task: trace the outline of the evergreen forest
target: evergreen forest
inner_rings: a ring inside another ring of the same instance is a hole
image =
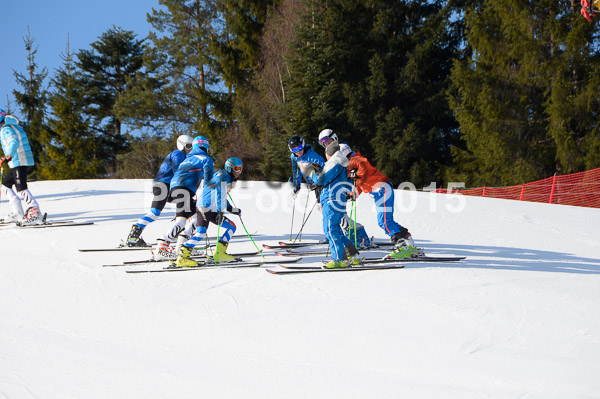
[[[66,37],[61,68],[51,71],[36,62],[36,43],[31,32],[23,32],[27,57],[13,73],[19,87],[7,109],[20,119],[32,143],[36,164],[35,179],[114,178],[153,178],[164,156],[174,149],[177,135],[204,135],[209,139],[216,168],[233,155],[244,160],[243,179],[287,181],[291,173],[288,139],[298,134],[323,155],[317,139],[320,131],[328,127],[389,177],[395,185],[411,181],[417,188],[463,181],[467,187],[515,185],[552,176],[600,167],[600,41],[598,23],[589,23],[579,13],[579,2],[560,0],[410,0],[157,0],[155,7],[143,11],[153,30],[144,38],[124,27],[111,26],[85,49],[71,49]]]

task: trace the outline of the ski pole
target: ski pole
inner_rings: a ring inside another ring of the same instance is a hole
[[[357,241],[356,223],[357,215],[357,207],[355,195],[357,189],[356,186],[356,181],[354,178],[353,180],[352,202],[352,206],[354,211],[354,217],[353,222],[354,220],[354,234],[355,248],[357,248],[358,250]]]
[[[308,215],[304,221],[298,234],[294,240],[294,243],[298,237],[301,233],[303,229],[304,226],[310,217],[315,207],[319,201],[317,200],[311,209],[311,210]]]
[[[306,211],[309,198],[309,193],[307,193],[307,196],[304,210],[303,219],[303,221],[306,215]],[[302,230],[300,230],[300,236],[299,240],[301,243]]]
[[[213,260],[216,266],[217,262],[216,259],[218,259],[218,254],[220,238],[220,228],[222,220],[217,225],[217,235],[216,240],[217,240],[215,253],[213,259]],[[217,218],[218,216],[219,212],[218,214],[217,212]]]
[[[294,220],[295,208],[296,197],[294,197],[293,203],[292,216],[290,232],[289,241],[292,241],[293,229]]]
[[[250,239],[256,248],[263,259],[264,259],[264,256],[262,252],[257,245],[250,234],[249,233],[241,217],[241,215],[238,215],[238,216],[247,235]],[[229,193],[228,195],[234,207],[237,207],[234,202]]]

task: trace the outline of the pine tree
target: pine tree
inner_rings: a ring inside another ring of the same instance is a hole
[[[40,172],[41,176],[46,179],[64,179],[93,178],[98,177],[101,170],[102,160],[97,157],[97,141],[90,127],[90,118],[85,113],[84,89],[81,84],[81,72],[76,70],[71,50],[68,43],[66,51],[61,57],[64,62],[62,68],[58,69],[51,81],[53,91],[49,98],[53,116],[49,119],[49,126],[54,134],[54,139],[44,144],[43,161]]]
[[[598,40],[594,35],[595,27],[587,26],[585,20],[574,13],[573,3],[544,0],[537,2],[506,0],[493,0],[466,7],[465,18],[470,53],[453,67],[450,102],[459,123],[464,145],[452,148],[456,166],[451,170],[450,178],[466,181],[468,186],[483,185],[513,185],[548,177],[556,172],[569,173],[600,165],[597,141],[598,89],[600,62],[597,52]]]
[[[456,126],[445,97],[449,81],[451,61],[457,54],[458,39],[446,26],[452,13],[442,4],[422,1],[402,2],[342,0],[326,1],[307,0],[288,60],[291,72],[285,81],[287,98],[282,123],[288,132],[302,132],[313,143],[322,127],[333,128],[341,139],[348,141],[395,182],[411,180],[418,185],[428,185],[432,180],[440,178],[438,162],[449,161],[448,145],[452,141]]]
[[[16,90],[13,91],[16,101],[23,113],[19,118],[26,133],[31,146],[34,158],[34,162],[39,166],[43,146],[51,139],[51,135],[45,124],[45,115],[47,104],[47,91],[44,85],[44,81],[47,76],[47,72],[46,68],[39,69],[36,61],[37,47],[28,27],[28,31],[27,36],[23,39],[27,53],[27,72],[23,74],[13,71],[17,83],[23,87],[22,93]],[[37,177],[35,170],[31,175],[33,178]]]
[[[174,121],[186,127],[190,136],[201,134],[208,137],[213,148],[218,152],[220,137],[219,132],[226,124],[230,110],[230,98],[221,90],[222,78],[214,71],[218,68],[210,48],[212,40],[219,36],[220,22],[217,17],[216,4],[211,1],[189,0],[158,0],[163,9],[154,9],[147,16],[148,21],[156,31],[149,35],[154,47],[153,53],[156,60],[161,59],[162,67],[158,73],[164,78],[168,78],[169,83],[162,87],[159,100],[169,111]]]
[[[82,50],[77,54],[78,60],[77,65],[81,72],[81,81],[85,89],[85,96],[87,103],[86,113],[92,117],[91,125],[101,140],[101,151],[99,155],[109,165],[113,165],[109,172],[114,173],[116,165],[116,155],[125,152],[128,144],[122,128],[123,121],[115,106],[120,96],[125,95],[131,82],[143,67],[144,39],[139,40],[133,32],[114,27],[101,35],[97,41],[91,44],[92,50]]]

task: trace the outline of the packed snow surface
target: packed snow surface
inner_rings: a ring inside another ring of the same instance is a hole
[[[116,247],[127,235],[133,223],[148,210],[151,199],[151,180],[74,180],[30,183],[30,188],[50,220],[94,221],[90,226],[31,229],[0,227],[2,251],[0,274],[0,398],[537,398],[600,398],[600,210],[594,209],[396,190],[396,220],[409,229],[426,254],[467,256],[461,263],[411,263],[403,269],[359,272],[273,275],[260,268],[199,270],[171,273],[127,274],[125,270],[162,267],[156,264],[106,268],[102,265],[150,257],[149,251],[83,253],[77,249]],[[299,232],[303,215],[311,214],[303,229],[302,242],[323,239],[321,213],[313,206],[316,198],[303,187],[292,214],[291,185],[241,181],[231,194],[237,206],[243,210],[242,220],[258,245],[286,240]],[[371,198],[364,194],[358,201],[358,219],[376,239],[388,239],[377,224]],[[168,229],[175,210],[168,206],[159,220],[147,227],[142,236],[151,243]],[[228,252],[245,252],[254,248],[237,216],[230,217],[239,226]],[[320,264],[325,256],[305,256],[302,263]],[[5,216],[10,207],[3,197],[0,215]],[[272,251],[265,251],[267,260],[281,259]],[[362,252],[369,257],[384,255],[385,251]],[[216,226],[209,227],[209,236],[216,236]]]

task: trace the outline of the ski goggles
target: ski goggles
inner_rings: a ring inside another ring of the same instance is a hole
[[[233,166],[232,170],[234,171],[232,172],[236,172],[241,173],[243,169],[243,167],[241,166]]]
[[[193,147],[194,146],[190,143],[187,143],[184,145],[184,149],[191,150]]]
[[[304,146],[300,145],[299,146],[292,148],[291,149],[292,153],[296,154],[297,153],[303,150],[304,148]]]
[[[331,142],[334,140],[329,137],[330,136],[325,136],[319,141],[322,146],[325,147]]]

